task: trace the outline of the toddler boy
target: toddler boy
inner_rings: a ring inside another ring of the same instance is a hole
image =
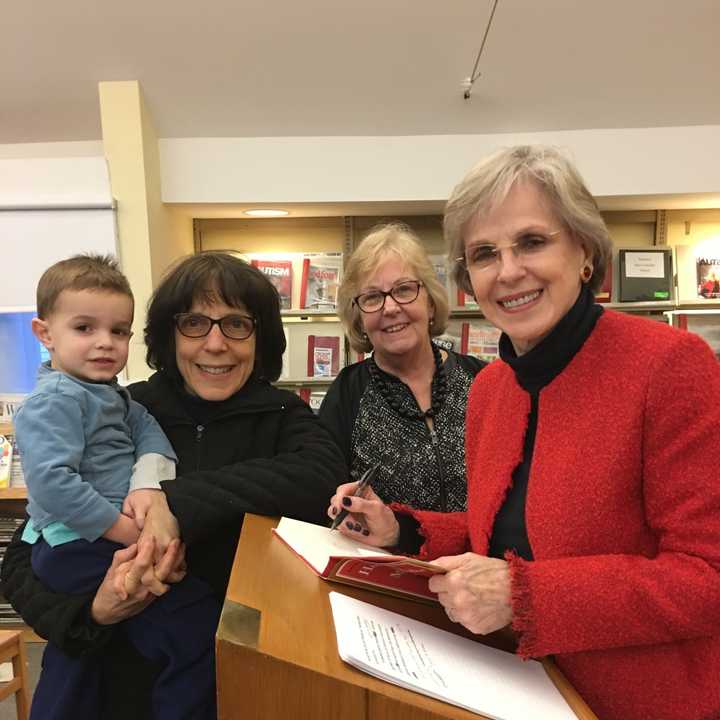
[[[111,257],[81,255],[57,263],[44,272],[37,287],[37,316],[32,322],[33,332],[50,354],[50,362],[40,366],[37,385],[16,413],[15,428],[28,490],[28,523],[22,539],[33,544],[32,563],[36,575],[54,592],[87,593],[97,590],[118,548],[136,542],[153,494],[160,491],[160,481],[174,479],[176,455],[155,419],[118,384],[116,378],[127,362],[135,302],[127,280]],[[122,623],[122,628],[140,653],[163,666],[152,695],[155,717],[167,720],[214,717],[213,632],[219,609],[208,588],[194,578],[186,578],[140,614]],[[73,660],[49,644],[43,660],[43,669],[31,717],[56,720],[67,717],[99,717],[99,686],[90,681],[95,670],[88,662]],[[202,642],[182,643],[189,623],[198,632]],[[44,698],[52,698],[52,707],[37,707],[46,704]]]

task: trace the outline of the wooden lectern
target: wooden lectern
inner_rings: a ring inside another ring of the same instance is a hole
[[[344,663],[339,659],[328,593],[334,590],[459,634],[471,635],[449,621],[440,607],[390,597],[321,580],[271,532],[278,520],[247,514],[236,554],[217,635],[218,720],[444,720],[476,720],[482,716],[376,679]],[[580,720],[598,720],[553,664],[547,662],[546,669]],[[497,635],[483,640],[497,647],[507,646],[507,641]]]

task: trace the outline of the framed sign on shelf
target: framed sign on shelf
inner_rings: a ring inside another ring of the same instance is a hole
[[[668,247],[642,248],[622,249],[618,250],[618,302],[665,302],[673,300],[673,273],[672,250]]]

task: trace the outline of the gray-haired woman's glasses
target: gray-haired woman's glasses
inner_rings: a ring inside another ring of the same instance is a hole
[[[553,247],[555,237],[559,234],[560,230],[545,233],[529,232],[523,234],[510,244],[502,246],[485,243],[476,244],[468,246],[464,256],[456,258],[456,262],[463,263],[469,271],[476,270],[480,272],[491,269],[498,270],[501,261],[502,252],[506,250],[513,253],[516,261],[523,266],[542,256]]]
[[[255,330],[256,324],[255,318],[246,315],[236,314],[228,315],[218,319],[214,319],[198,313],[180,313],[173,316],[178,331],[187,338],[199,338],[207,336],[214,325],[218,325],[223,335],[229,339],[242,340],[251,336]]]
[[[378,312],[384,307],[387,297],[390,296],[397,304],[401,305],[410,304],[416,300],[423,285],[421,281],[410,280],[400,282],[392,286],[389,291],[373,290],[363,293],[355,297],[353,301],[359,308],[362,312],[369,313]]]

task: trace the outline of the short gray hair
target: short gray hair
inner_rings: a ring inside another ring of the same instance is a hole
[[[468,273],[463,261],[458,259],[464,257],[464,234],[470,219],[490,212],[503,202],[514,185],[521,181],[534,182],[548,199],[554,211],[560,218],[575,241],[582,245],[590,257],[593,273],[588,283],[590,289],[595,293],[601,287],[612,256],[612,243],[606,226],[595,201],[574,165],[556,147],[541,145],[521,145],[499,150],[477,164],[454,189],[446,204],[444,218],[444,233],[449,252],[450,271],[458,287],[469,293],[473,292]]]
[[[359,352],[371,352],[372,346],[363,330],[360,310],[353,301],[369,276],[375,272],[384,260],[388,253],[395,253],[412,271],[423,284],[434,309],[434,317],[429,329],[430,337],[442,334],[446,327],[449,314],[447,291],[438,279],[434,268],[419,238],[410,227],[402,223],[389,223],[374,227],[358,246],[345,266],[342,281],[338,291],[338,314],[342,322],[352,348]]]

